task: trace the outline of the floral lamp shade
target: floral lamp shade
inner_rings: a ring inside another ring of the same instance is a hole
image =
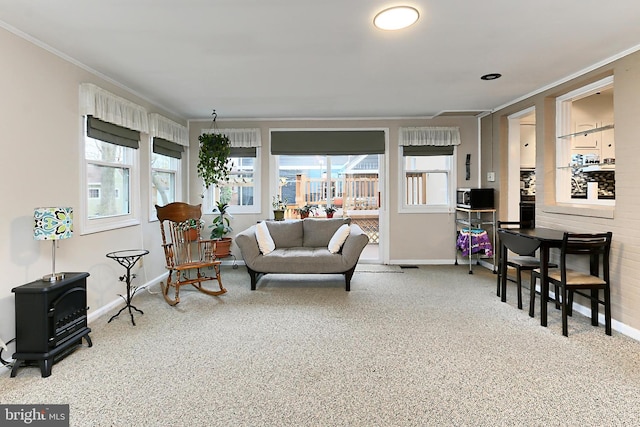
[[[43,207],[34,209],[34,240],[57,240],[66,239],[72,237],[73,229],[73,209],[70,207]]]
[[[34,233],[33,235],[35,240],[52,240],[52,273],[43,277],[43,280],[53,282],[64,278],[64,273],[55,273],[56,240],[68,239],[72,237],[73,229],[73,209],[70,207],[40,207],[34,209]]]

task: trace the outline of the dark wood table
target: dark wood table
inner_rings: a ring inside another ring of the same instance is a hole
[[[533,239],[539,242],[540,258],[541,284],[541,307],[540,312],[542,326],[547,326],[547,305],[549,294],[547,277],[549,261],[549,253],[551,248],[560,248],[563,241],[564,231],[540,227],[533,228],[504,228],[498,229],[498,236],[502,233],[508,233],[523,239]],[[503,239],[500,239],[500,256],[504,257],[501,264],[502,296],[506,295],[506,273],[507,249],[510,247],[503,245]],[[530,315],[532,314],[530,309]]]

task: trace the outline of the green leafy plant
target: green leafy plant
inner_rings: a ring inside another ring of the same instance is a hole
[[[324,211],[328,214],[335,213],[337,210],[338,209],[333,206],[326,206],[324,209]]]
[[[181,230],[197,229],[201,228],[204,224],[204,221],[196,219],[187,219],[187,220],[180,222],[176,225],[177,228]]]
[[[277,196],[273,196],[272,201],[272,206],[274,210],[285,210],[287,205],[288,201],[286,198],[282,200]]]
[[[229,139],[227,135],[216,133],[206,133],[199,136],[200,147],[198,156],[197,173],[204,181],[204,187],[208,188],[212,185],[216,185],[220,182],[224,182],[228,180],[232,165],[229,159],[231,152]]]
[[[303,206],[296,209],[296,212],[300,214],[302,217],[307,216],[309,216],[316,208],[316,206],[307,204]]]
[[[227,203],[221,202],[217,202],[213,213],[218,214],[214,218],[211,225],[208,227],[212,229],[210,237],[212,239],[219,239],[234,230],[230,226],[230,218],[232,217],[227,211],[229,207]]]

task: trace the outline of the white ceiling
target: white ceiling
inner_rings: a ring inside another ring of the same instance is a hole
[[[208,119],[215,108],[219,118],[309,118],[426,117],[445,111],[482,111],[496,108],[640,46],[640,0],[538,0],[525,2],[510,0],[412,0],[404,2],[371,0],[0,0],[0,25],[87,67],[186,119]],[[396,32],[379,31],[371,25],[374,15],[383,8],[402,3],[416,7],[422,17],[410,28]],[[480,75],[497,72],[504,76],[496,81],[481,81]]]

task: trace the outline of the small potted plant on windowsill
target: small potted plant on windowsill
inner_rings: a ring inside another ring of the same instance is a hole
[[[316,207],[308,204],[296,209],[297,213],[299,214],[301,219],[303,219],[309,217]]]
[[[286,208],[287,203],[287,199],[282,200],[278,197],[277,196],[273,196],[272,203],[274,218],[276,221],[280,221],[284,220],[284,216]]]
[[[226,203],[220,201],[216,203],[216,207],[213,212],[216,215],[213,220],[211,225],[208,227],[212,229],[210,236],[211,239],[217,240],[215,253],[217,258],[223,258],[230,255],[230,247],[233,239],[229,237],[224,237],[233,230],[230,226],[230,219],[232,216],[227,212],[229,205]]]
[[[337,210],[338,209],[333,206],[326,206],[324,209],[327,218],[333,218],[334,214]]]
[[[204,223],[202,220],[194,219],[188,219],[177,224],[177,229],[181,231],[185,241],[193,241],[198,240],[199,231],[202,227]]]

